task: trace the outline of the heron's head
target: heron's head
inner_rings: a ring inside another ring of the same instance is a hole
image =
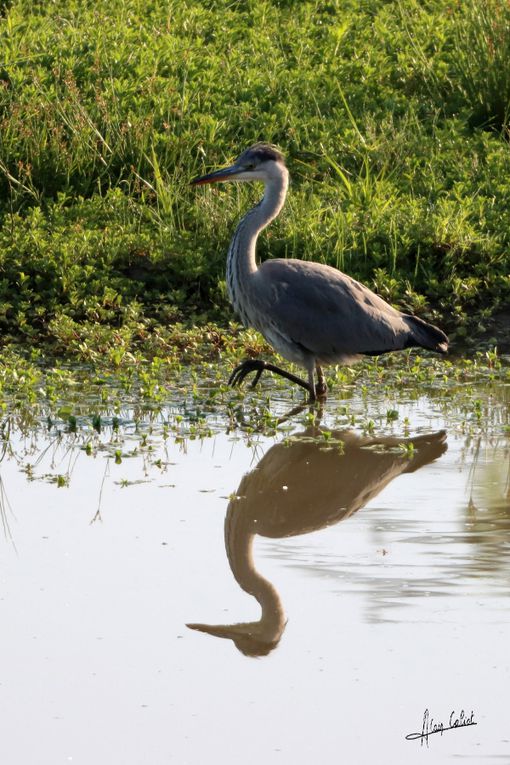
[[[273,179],[278,178],[287,173],[284,162],[283,155],[272,145],[261,143],[257,143],[244,151],[232,165],[192,180],[192,184],[198,185],[226,181],[260,181],[267,182]]]

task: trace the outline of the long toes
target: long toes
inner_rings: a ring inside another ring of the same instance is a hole
[[[234,387],[241,385],[244,380],[246,376],[251,370],[246,368],[246,364],[242,363],[235,368],[232,373],[229,379],[228,384]]]
[[[265,367],[265,363],[258,359],[247,359],[236,367],[230,376],[228,383],[233,387],[241,385],[249,373],[256,372],[255,380],[252,384],[252,387],[256,385]]]
[[[241,370],[235,369],[232,373],[228,381],[228,384],[233,387],[240,385],[243,379],[243,377],[240,371]]]
[[[246,377],[254,371],[256,371],[257,367],[254,368],[251,364],[247,364],[238,370],[236,381],[236,384],[239,385],[243,383]],[[261,372],[257,371],[257,376],[260,376]]]
[[[263,368],[260,368],[256,373],[255,377],[251,385],[252,388],[255,388],[262,374],[263,370]]]
[[[244,368],[244,364],[240,364],[235,367],[230,376],[228,382],[228,384],[235,387],[237,385],[244,379],[244,375],[242,375]]]

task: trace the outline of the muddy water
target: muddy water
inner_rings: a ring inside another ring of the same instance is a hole
[[[211,437],[175,439],[154,426],[143,435],[126,425],[124,439],[106,427],[89,449],[76,433],[12,430],[1,466],[3,531],[0,570],[0,717],[2,761],[10,765],[214,763],[310,763],[510,762],[510,482],[509,389],[474,388],[467,403],[412,391],[395,398],[375,391],[365,397],[331,398],[318,423],[305,410],[267,434],[228,429],[217,414]],[[273,410],[282,415],[289,402],[273,399]]]

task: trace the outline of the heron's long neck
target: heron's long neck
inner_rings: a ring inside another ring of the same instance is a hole
[[[279,595],[273,585],[256,570],[253,554],[253,545],[255,534],[253,530],[253,521],[250,517],[250,513],[243,512],[244,508],[243,498],[231,501],[225,520],[225,544],[230,567],[235,578],[242,589],[254,597],[260,605],[262,611],[260,623],[260,628],[268,638],[282,633],[285,623],[285,616]]]
[[[259,233],[278,215],[284,205],[288,186],[288,173],[285,167],[281,167],[279,175],[266,182],[263,199],[242,218],[235,232],[229,248],[227,259],[227,284],[230,298],[235,310],[239,312],[243,318],[243,307],[249,299],[249,295],[246,285],[248,278],[257,271],[256,254],[256,244]]]

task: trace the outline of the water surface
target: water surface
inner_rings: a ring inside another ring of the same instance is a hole
[[[237,426],[217,406],[198,435],[190,425],[188,403],[171,400],[145,423],[127,406],[118,420],[104,418],[101,429],[81,421],[75,428],[41,422],[24,429],[13,415],[1,465],[3,522],[0,605],[1,624],[0,695],[3,761],[12,765],[72,763],[246,763],[433,762],[510,762],[510,608],[510,388],[504,382],[471,384],[465,393],[404,388],[335,392],[319,417],[306,409],[274,427],[258,428],[268,396],[274,416],[281,417],[293,403],[267,382],[261,393],[235,403]],[[422,731],[424,712],[447,727],[451,712],[472,714],[476,725],[429,736],[428,742],[406,740],[406,734]]]

